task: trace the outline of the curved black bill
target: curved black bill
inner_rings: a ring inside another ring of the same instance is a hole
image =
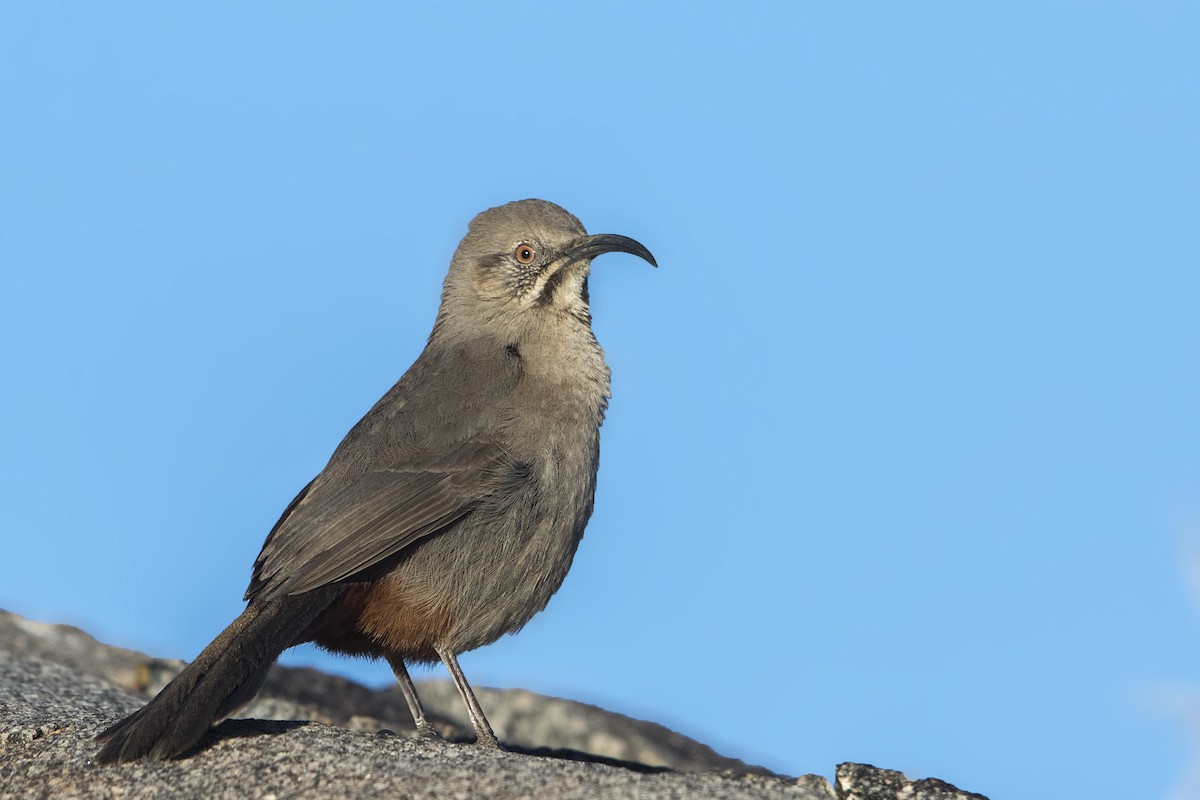
[[[635,255],[645,260],[654,267],[658,266],[653,256],[647,248],[639,242],[629,237],[613,234],[600,234],[585,237],[563,254],[562,258],[565,265],[610,252],[623,252]]]

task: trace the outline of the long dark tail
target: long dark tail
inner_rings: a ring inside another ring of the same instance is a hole
[[[97,757],[100,762],[120,762],[148,758],[157,760],[170,759],[188,752],[199,742],[211,725],[254,697],[261,686],[271,665],[284,649],[298,643],[306,627],[342,593],[345,587],[323,587],[299,595],[254,602],[232,623],[188,666],[143,708],[99,734],[97,740],[105,743]]]

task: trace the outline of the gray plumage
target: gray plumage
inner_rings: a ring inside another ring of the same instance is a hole
[[[587,283],[592,256],[621,250],[655,262],[643,245],[616,235],[589,236],[575,217],[545,200],[525,200],[486,211],[473,220],[450,265],[435,326],[418,361],[345,437],[324,469],[291,503],[266,539],[246,594],[248,610],[146,708],[103,733],[102,761],[173,757],[191,750],[210,724],[253,696],[272,661],[287,647],[310,639],[331,650],[384,657],[392,664],[421,731],[430,732],[403,663],[443,659],[463,694],[482,744],[496,741],[454,657],[517,630],[545,606],[566,575],[592,509],[599,450],[599,431],[609,399],[609,370],[591,328]]]

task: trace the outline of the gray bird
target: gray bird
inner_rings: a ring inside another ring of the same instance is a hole
[[[421,734],[433,735],[405,665],[440,660],[447,666],[470,713],[478,744],[499,745],[455,657],[518,630],[545,605],[564,580],[593,508],[600,428],[610,394],[610,372],[591,327],[587,288],[591,258],[614,250],[634,254],[657,266],[649,250],[631,238],[608,234],[589,236],[577,218],[552,203],[530,199],[490,209],[475,217],[452,259],[433,331],[421,356],[344,438],[323,470],[293,500],[269,534],[254,565],[245,611],[145,707],[100,734],[100,762],[174,758],[193,750],[208,729],[254,697],[281,651],[309,640],[330,651],[388,659]]]

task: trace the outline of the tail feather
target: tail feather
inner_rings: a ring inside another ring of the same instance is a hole
[[[143,708],[99,734],[97,740],[105,743],[96,758],[102,763],[130,761],[145,758],[164,760],[179,756],[193,749],[212,724],[229,714],[256,694],[270,666],[283,650],[297,643],[305,628],[343,592],[345,587],[323,587],[297,596],[287,596],[263,602],[254,602],[166,687]]]

